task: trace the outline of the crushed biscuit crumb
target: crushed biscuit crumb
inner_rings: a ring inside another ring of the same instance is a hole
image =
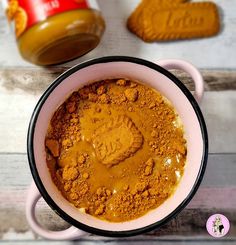
[[[79,173],[77,169],[74,167],[70,167],[66,166],[63,170],[62,176],[64,180],[74,180],[78,177]]]
[[[83,176],[84,179],[88,179],[89,178],[89,174],[88,173],[84,173]]]
[[[135,102],[138,98],[138,90],[134,88],[130,88],[125,90],[125,95],[128,100],[132,102]]]
[[[103,95],[99,96],[99,102],[101,102],[103,104],[108,104],[110,102],[110,98],[109,95],[105,94],[101,94]]]
[[[82,154],[79,155],[77,160],[78,164],[84,164],[86,161],[86,157]]]
[[[156,107],[156,103],[155,102],[151,102],[149,106],[150,109],[152,109]]]
[[[101,204],[103,205],[101,205],[96,209],[95,214],[96,215],[100,215],[104,212],[105,208],[105,205]]]
[[[102,95],[102,94],[106,93],[106,87],[102,85],[103,86],[101,86],[97,89],[97,93],[98,95]]]
[[[59,142],[57,140],[51,139],[46,139],[45,144],[50,151],[54,157],[58,157],[59,155]]]
[[[130,87],[132,88],[137,87],[137,83],[132,81],[131,80]]]
[[[125,79],[120,79],[118,80],[117,80],[116,84],[122,86],[126,86],[127,83]]]
[[[88,96],[88,100],[92,102],[96,102],[98,99],[98,95],[93,93],[89,93]]]
[[[112,222],[121,222],[133,220],[144,215],[149,211],[161,205],[173,193],[179,181],[176,175],[176,170],[182,177],[184,170],[187,151],[183,128],[180,122],[180,126],[173,125],[173,121],[179,120],[178,115],[171,104],[158,92],[136,81],[122,78],[118,79],[107,79],[90,84],[74,92],[56,111],[52,117],[45,140],[46,160],[53,181],[66,199],[82,212]],[[171,164],[165,165],[165,159],[171,159]]]

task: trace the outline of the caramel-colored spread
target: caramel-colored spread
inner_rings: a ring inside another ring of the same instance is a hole
[[[186,141],[180,119],[170,102],[157,91],[138,82],[127,79],[113,79],[93,83],[74,92],[55,112],[51,120],[45,142],[47,157],[47,163],[54,182],[67,200],[73,204],[81,211],[105,220],[113,222],[119,222],[131,220],[139,217],[163,203],[174,191],[183,173],[186,159]]]
[[[103,18],[98,11],[91,9],[79,9],[65,12],[52,16],[47,19],[36,24],[29,28],[18,37],[17,42],[22,57],[31,62],[40,65],[48,65],[61,63],[75,58],[85,54],[97,46],[104,31],[105,25]],[[16,31],[20,32],[20,24]]]

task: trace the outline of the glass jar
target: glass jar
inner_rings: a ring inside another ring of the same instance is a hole
[[[83,55],[85,54],[97,46],[105,29],[105,24],[95,0],[8,0],[8,6],[6,10],[7,16],[9,21],[14,21],[15,25],[15,31],[18,47],[22,57],[28,61],[38,65],[49,65],[56,64],[68,61]]]

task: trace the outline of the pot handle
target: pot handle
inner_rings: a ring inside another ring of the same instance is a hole
[[[165,59],[167,60],[163,60],[157,61],[157,64],[164,68],[168,70],[171,69],[175,69],[182,70],[189,74],[192,78],[194,82],[195,86],[195,89],[194,96],[197,102],[200,103],[203,97],[204,89],[204,84],[202,76],[198,69],[190,63],[186,61],[175,59]]]
[[[70,240],[77,239],[87,234],[87,233],[81,230],[80,230],[73,226],[65,230],[61,231],[52,231],[44,229],[37,221],[36,219],[35,212],[35,208],[38,201],[41,197],[42,197],[35,184],[34,181],[33,181],[30,187],[27,195],[26,204],[26,217],[29,224],[33,231],[42,237],[52,240]]]

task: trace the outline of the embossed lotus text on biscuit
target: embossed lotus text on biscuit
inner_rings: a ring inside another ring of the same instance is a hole
[[[214,3],[210,2],[197,2],[191,3],[191,2],[171,4],[167,2],[160,4],[160,0],[158,1],[151,1],[145,6],[140,4],[139,6],[128,19],[127,26],[130,31],[134,33],[145,41],[149,42],[158,41],[182,39],[198,38],[212,36],[218,33],[220,29],[220,23],[218,9]]]
[[[93,136],[93,144],[97,158],[104,164],[109,165],[114,165],[130,157],[134,153],[140,149],[143,143],[143,137],[141,133],[130,118],[124,115],[119,116],[114,118],[110,120],[99,128],[96,131]]]
[[[204,23],[204,17],[200,15],[196,15],[196,16],[192,13],[186,10],[187,11],[167,11],[166,27],[169,28],[181,28],[185,29],[192,28],[197,28],[195,27],[201,28]]]

